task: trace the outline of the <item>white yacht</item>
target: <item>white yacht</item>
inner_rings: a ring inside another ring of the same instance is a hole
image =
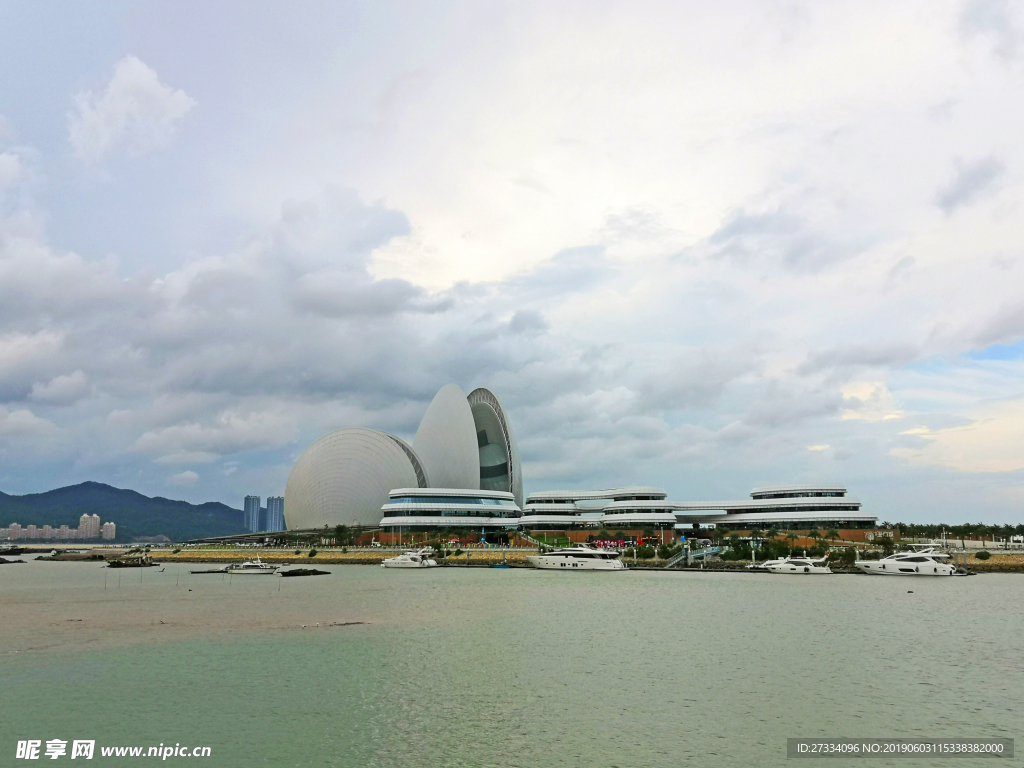
[[[438,563],[429,556],[434,552],[430,547],[414,551],[407,551],[395,557],[383,560],[380,567],[391,568],[414,568],[437,567]]]
[[[833,573],[826,563],[827,558],[814,559],[804,558],[792,558],[787,560],[770,563],[766,565],[766,569],[771,573],[792,574],[828,574]]]
[[[771,559],[758,562],[754,562],[746,566],[747,570],[767,571],[770,566],[782,564],[788,562],[790,558],[788,556],[778,559]]]
[[[263,563],[257,554],[256,560],[245,561],[241,563],[233,563],[228,565],[223,571],[233,575],[272,575],[277,572],[278,566],[267,563]]]
[[[596,549],[583,545],[577,545],[568,548],[560,549],[548,553],[529,556],[526,559],[529,564],[539,569],[611,570],[619,571],[627,569],[620,558],[620,553],[616,551]]]
[[[858,560],[855,564],[862,571],[869,574],[903,576],[951,576],[956,574],[957,570],[955,566],[948,562],[949,555],[938,551],[931,546],[923,549],[900,552],[878,560]]]

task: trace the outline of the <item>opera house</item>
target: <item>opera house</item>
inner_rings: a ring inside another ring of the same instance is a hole
[[[524,502],[520,456],[507,414],[494,392],[481,387],[467,394],[451,383],[440,390],[427,408],[411,444],[386,432],[363,428],[339,429],[319,439],[298,457],[286,484],[285,517],[288,530],[309,530],[342,525],[403,533],[467,528],[483,534],[538,531],[635,530],[685,531],[697,526],[716,526],[735,530],[832,528],[850,529],[875,527],[878,517],[862,512],[860,501],[849,497],[845,487],[837,485],[791,485],[756,488],[750,498],[733,501],[671,501],[660,487],[636,486],[590,491],[548,491],[532,493]]]
[[[285,519],[288,530],[333,527],[337,525],[375,527],[382,523],[382,510],[393,491],[400,491],[400,498],[417,498],[422,514],[414,517],[437,518],[449,516],[456,512],[495,508],[517,518],[523,503],[523,487],[518,449],[501,402],[491,391],[479,387],[466,396],[458,386],[450,383],[439,391],[425,413],[411,445],[397,437],[381,431],[362,428],[340,429],[319,439],[298,457],[287,482],[285,494]],[[457,524],[476,527],[478,515],[458,515],[468,519]],[[408,512],[408,501],[390,505],[393,512]],[[402,527],[429,526],[429,522],[409,519]],[[433,493],[421,495],[426,488]]]

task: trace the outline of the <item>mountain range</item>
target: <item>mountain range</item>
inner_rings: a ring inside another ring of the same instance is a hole
[[[77,527],[82,514],[98,514],[102,522],[113,521],[116,525],[117,541],[130,541],[135,537],[164,535],[175,541],[240,533],[244,531],[243,512],[218,502],[209,502],[197,505],[161,497],[147,497],[135,491],[117,488],[97,482],[86,482],[45,492],[19,496],[0,493],[0,527],[6,527],[15,521],[24,527],[33,524],[40,527],[44,525]]]

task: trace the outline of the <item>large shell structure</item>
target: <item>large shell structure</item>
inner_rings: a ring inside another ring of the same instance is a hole
[[[387,501],[390,489],[407,487],[429,488],[427,475],[414,450],[399,438],[381,431],[361,428],[348,428],[332,432],[313,443],[297,460],[287,481],[284,504],[286,527],[291,530],[341,526],[373,526],[379,524],[381,507]]]
[[[477,433],[480,473],[480,489],[511,492],[518,507],[524,507],[522,473],[518,449],[513,432],[505,411],[496,395],[486,388],[479,388],[472,391],[467,398],[473,417]]]
[[[480,471],[477,432],[471,408],[464,392],[456,384],[448,384],[439,390],[424,414],[413,442],[413,446],[422,463],[433,487],[475,490],[480,490]]]

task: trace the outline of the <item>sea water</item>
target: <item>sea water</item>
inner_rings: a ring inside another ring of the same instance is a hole
[[[200,566],[110,570],[95,563],[33,562],[0,568],[0,765],[14,765],[18,740],[96,740],[95,764],[131,764],[133,758],[101,758],[99,746],[210,746],[211,758],[189,761],[212,766],[769,766],[786,764],[786,737],[1016,738],[1024,737],[1024,575],[1012,574],[943,579],[636,571],[567,573],[521,569],[445,568],[406,571],[367,566],[333,566],[329,576],[292,579],[189,574]],[[855,764],[970,766],[977,759],[873,760]]]

